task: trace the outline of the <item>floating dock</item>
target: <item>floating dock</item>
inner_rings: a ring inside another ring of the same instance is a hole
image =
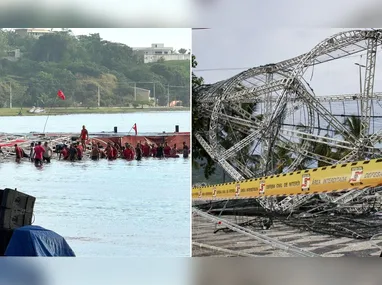
[[[98,143],[104,146],[109,142],[112,142],[122,146],[126,143],[136,145],[138,142],[158,145],[166,142],[172,147],[175,143],[180,149],[185,141],[188,146],[190,146],[190,132],[172,132],[168,133],[164,132],[160,133],[140,133],[136,135],[129,133],[103,132],[99,132],[97,133],[89,133],[89,139],[87,143]],[[31,133],[9,134],[5,133],[0,135],[0,147],[9,148],[17,144],[22,147],[26,147],[30,145],[30,143],[38,141],[47,141],[54,144],[70,143],[79,140],[79,133],[64,133],[56,132],[54,133]]]

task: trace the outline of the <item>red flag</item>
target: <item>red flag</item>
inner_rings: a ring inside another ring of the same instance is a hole
[[[60,99],[65,100],[66,98],[62,90],[58,90],[57,95]]]
[[[135,130],[135,135],[137,135],[137,127],[136,123],[135,123],[132,128],[133,129]]]

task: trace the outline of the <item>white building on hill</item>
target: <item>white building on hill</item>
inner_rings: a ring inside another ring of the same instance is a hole
[[[54,33],[53,29],[39,28],[26,28],[22,29],[15,29],[14,31],[18,34],[22,36],[25,36],[29,35],[37,38],[41,36],[46,34],[50,34]]]
[[[144,59],[144,63],[149,63],[156,62],[162,59],[166,61],[173,60],[190,60],[190,54],[181,54],[174,52],[174,51],[173,47],[165,47],[163,43],[155,43],[148,47],[137,47],[133,48],[134,51],[138,51],[143,53]]]

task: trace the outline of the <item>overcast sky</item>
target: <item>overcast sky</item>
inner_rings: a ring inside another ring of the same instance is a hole
[[[81,28],[73,28],[72,30],[75,35],[84,35],[94,33],[99,33],[102,38],[109,41],[123,43],[131,47],[145,47],[151,46],[152,43],[164,43],[166,47],[172,47],[177,50],[181,48],[191,49],[191,29],[162,28],[156,28],[152,29],[148,28],[137,29],[131,28],[95,28],[91,29]]]
[[[275,0],[264,1],[258,0],[242,0],[238,1],[226,0],[192,0],[191,2],[196,4],[196,12],[193,13],[198,20],[198,27],[209,27],[213,28],[238,26],[243,27],[260,27],[266,31],[270,27],[305,27],[309,28],[318,27],[370,27],[381,26],[381,12],[382,4],[380,0],[322,0],[318,1],[296,0],[287,0],[289,1]]]
[[[326,38],[336,33],[343,31],[343,29],[299,29],[293,28],[283,29],[235,28],[215,29],[206,30],[193,30],[193,53],[196,57],[198,65],[194,72],[205,79],[205,83],[211,83],[231,77],[249,68],[285,60],[309,51]],[[317,66],[305,73],[305,78],[313,88],[316,95],[346,94],[359,92],[359,69],[354,63],[360,62],[360,56],[356,55],[347,59],[343,59]],[[382,65],[381,46],[378,50],[375,87],[374,92],[382,92]],[[224,69],[226,68],[233,70],[215,70],[209,71],[205,69]],[[365,60],[365,54],[362,59]]]

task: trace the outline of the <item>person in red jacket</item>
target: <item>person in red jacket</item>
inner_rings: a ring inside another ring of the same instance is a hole
[[[68,149],[66,145],[64,145],[62,150],[61,151],[59,159],[61,159],[61,154],[63,158],[63,160],[68,160],[69,156],[69,153]]]
[[[128,160],[129,154],[130,151],[128,147],[125,147],[122,153],[124,159]]]
[[[41,166],[42,166],[43,159],[43,155],[45,151],[46,150],[42,147],[41,142],[38,142],[37,146],[35,146],[35,165],[36,167]]]
[[[143,157],[149,157],[150,155],[150,146],[147,141],[142,147],[142,151]]]
[[[125,149],[123,153],[123,157],[127,160],[133,160],[134,158],[134,153],[131,146],[129,144]]]
[[[110,142],[109,143],[108,141],[107,146],[105,149],[105,153],[108,160],[113,160],[113,150],[112,146]]]
[[[168,146],[167,142],[165,142],[163,151],[164,153],[164,157],[170,157],[171,155],[171,148],[172,147]]]
[[[112,157],[113,159],[117,159],[118,157],[119,152],[116,144],[114,143],[112,146]]]
[[[16,144],[13,146],[15,147],[16,161],[18,163],[20,163],[21,159],[23,156],[23,150]]]
[[[84,124],[82,127],[80,138],[81,139],[81,143],[84,151],[85,150],[86,152],[86,140],[88,140],[89,139],[88,132]]]
[[[82,144],[81,146],[78,142],[76,149],[77,147],[77,158],[78,160],[82,160],[83,156],[84,149]]]

